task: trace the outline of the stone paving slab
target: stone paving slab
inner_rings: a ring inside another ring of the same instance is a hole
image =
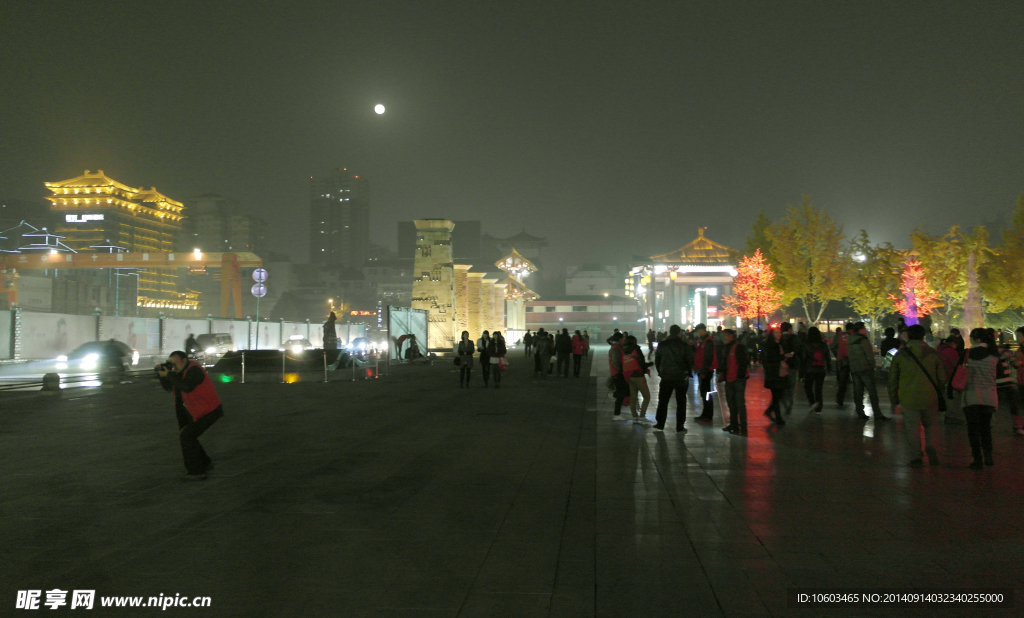
[[[906,469],[900,422],[854,422],[852,407],[810,416],[800,394],[787,427],[772,427],[759,412],[767,403],[756,379],[748,385],[752,429],[746,438],[724,434],[720,413],[711,427],[688,422],[689,434],[659,433],[630,421],[615,421],[602,385],[608,369],[599,355],[588,379],[532,378],[530,364],[516,357],[500,389],[463,388],[451,365],[403,366],[379,380],[218,385],[227,413],[201,440],[218,465],[206,482],[185,483],[170,396],[149,381],[60,398],[0,398],[1,522],[0,615],[33,615],[13,608],[17,589],[96,589],[98,595],[182,595],[212,597],[210,610],[168,608],[167,612],[222,616],[895,616],[1018,615],[1015,610],[944,608],[787,608],[786,588],[817,586],[861,587],[1015,586],[1024,580],[1024,497],[1021,480],[1024,443],[1011,437],[1005,412],[995,420],[996,468],[979,473],[966,470],[968,447],[963,426],[943,426],[942,467],[920,470]],[[96,608],[90,615],[149,615],[161,610]]]

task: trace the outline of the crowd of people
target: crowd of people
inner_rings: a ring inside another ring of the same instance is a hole
[[[994,330],[977,328],[969,333],[969,348],[957,328],[947,338],[937,339],[921,325],[887,329],[877,351],[882,362],[876,362],[876,350],[862,321],[837,328],[828,341],[820,329],[799,324],[797,332],[786,322],[763,331],[748,328],[740,332],[720,328],[712,334],[703,323],[686,332],[674,324],[667,333],[647,332],[647,356],[634,336],[617,331],[608,339],[610,376],[608,383],[614,401],[613,418],[620,418],[625,405],[636,422],[645,423],[650,396],[647,378],[653,365],[660,377],[658,405],[652,427],[664,432],[670,398],[676,395],[676,432],[684,432],[689,381],[695,377],[701,402],[695,421],[706,425],[713,421],[714,399],[710,394],[717,390],[731,412],[724,431],[739,435],[747,434],[746,385],[752,366],[761,365],[764,388],[770,391],[770,402],[763,414],[780,427],[793,411],[798,382],[803,380],[803,391],[811,414],[821,414],[824,407],[823,388],[826,375],[837,376],[836,407],[842,410],[851,385],[856,418],[883,423],[892,419],[882,411],[878,390],[879,378],[887,388],[892,407],[900,406],[913,467],[939,464],[936,432],[941,418],[959,418],[945,413],[961,408],[966,421],[974,470],[993,465],[991,419],[1002,401],[1010,408],[1014,435],[1024,437],[1024,419],[1020,411],[1024,391],[1024,326],[1016,331],[1018,345],[1015,352],[1006,343],[998,344]],[[865,397],[874,416],[866,414]]]

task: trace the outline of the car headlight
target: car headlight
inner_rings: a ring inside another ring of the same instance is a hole
[[[94,353],[86,355],[83,359],[81,363],[81,368],[88,370],[95,369],[97,365],[97,361],[99,360],[99,355]]]
[[[209,347],[205,349],[205,353],[208,354],[215,354],[218,350],[214,347]]]
[[[67,362],[68,358],[67,356],[63,355],[59,356],[58,356],[56,360],[59,362]]]
[[[361,343],[359,344],[359,348],[361,351],[365,351],[366,349],[366,345],[365,343]]]
[[[293,345],[292,348],[292,352],[297,354],[302,352],[303,350],[303,346],[301,345]]]
[[[132,365],[137,365],[139,361],[140,356],[138,351],[137,350],[133,350],[132,357]]]

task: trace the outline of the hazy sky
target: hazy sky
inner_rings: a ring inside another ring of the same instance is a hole
[[[6,0],[0,6],[0,197],[35,198],[45,194],[43,183],[101,168],[126,184],[152,186],[178,200],[211,191],[234,197],[271,222],[274,247],[306,260],[308,177],[344,165],[371,180],[373,190],[372,240],[394,246],[396,221],[418,218],[482,219],[486,233],[508,235],[523,229],[551,240],[553,257],[564,262],[615,262],[671,250],[692,239],[703,224],[711,237],[738,246],[759,209],[776,215],[807,192],[852,232],[864,226],[874,238],[905,244],[908,232],[925,220],[937,231],[955,222],[970,225],[1007,215],[1024,189],[1024,10],[1022,2],[427,2],[73,2]],[[376,102],[388,106],[384,116],[372,113]]]

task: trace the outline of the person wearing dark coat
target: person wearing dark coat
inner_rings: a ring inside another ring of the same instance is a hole
[[[659,377],[659,401],[656,409],[654,430],[664,430],[667,417],[669,400],[675,393],[676,405],[676,431],[682,433],[686,432],[685,425],[686,408],[689,379],[692,373],[694,352],[693,347],[681,338],[681,328],[677,325],[672,325],[669,330],[669,336],[658,345],[655,355],[655,364]]]
[[[831,373],[831,354],[828,346],[824,341],[818,328],[812,326],[808,331],[801,364],[803,368],[805,393],[811,405],[811,412],[822,413],[823,403],[823,386],[826,375]]]
[[[783,334],[780,342],[787,360],[790,370],[787,376],[787,385],[782,404],[787,415],[791,413],[793,406],[798,374],[800,368],[799,341],[797,337],[792,331],[792,324],[788,322],[782,322],[781,329]]]
[[[460,360],[460,388],[469,387],[473,363],[473,358],[475,350],[475,343],[470,339],[468,331],[462,331],[461,338],[455,349],[456,354]]]
[[[477,349],[482,370],[483,384],[484,388],[488,388],[491,371],[490,358],[488,351],[490,347],[491,339],[489,332],[485,330],[477,341]]]
[[[782,333],[779,328],[775,327],[769,330],[762,346],[761,363],[764,369],[764,388],[769,389],[772,395],[771,403],[765,413],[773,422],[780,426],[785,425],[781,411],[781,405],[788,382],[788,367],[785,363],[784,351],[781,345]]]
[[[557,359],[557,367],[556,374],[567,379],[570,366],[570,361],[573,349],[572,340],[567,328],[563,328],[561,332],[557,335],[555,343],[555,348]]]
[[[709,423],[713,422],[714,408],[713,400],[709,395],[712,389],[712,382],[716,366],[715,345],[712,337],[708,332],[704,324],[699,324],[695,327],[696,337],[696,348],[694,360],[694,368],[698,377],[698,388],[703,404],[702,414],[694,419],[699,423]]]

